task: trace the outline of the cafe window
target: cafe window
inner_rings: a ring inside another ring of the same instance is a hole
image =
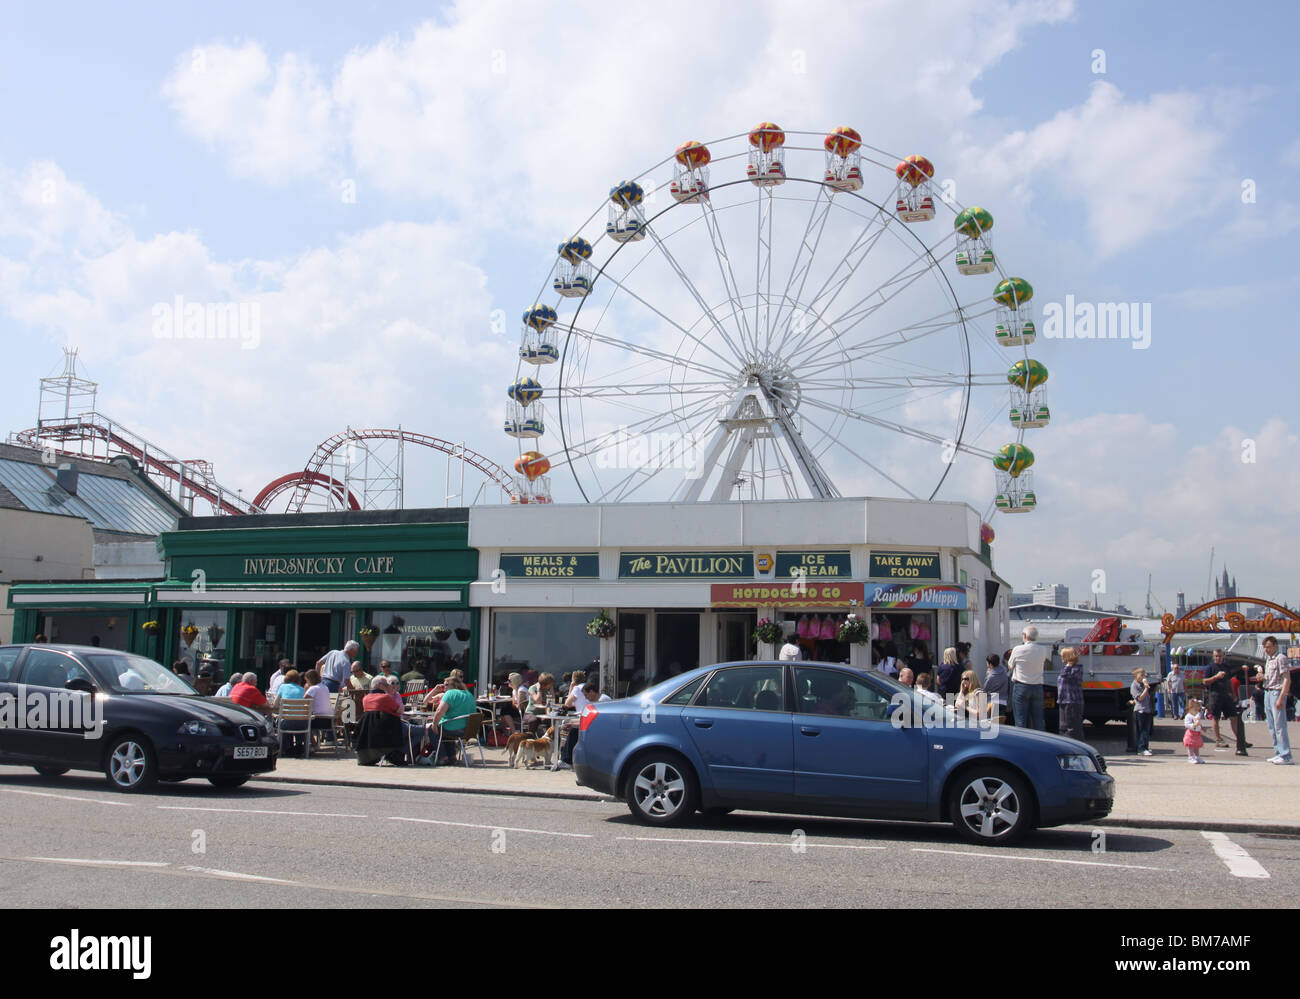
[[[470,636],[470,612],[466,610],[452,611],[373,611],[368,616],[367,625],[379,631],[377,636],[361,636],[367,651],[367,663],[377,672],[381,660],[387,660],[399,676],[413,671],[435,680],[455,669],[461,669],[469,679],[475,672],[469,659]]]
[[[595,610],[579,612],[496,611],[492,618],[492,645],[493,683],[504,683],[510,672],[523,672],[529,669],[553,673],[556,677],[576,669],[589,670],[599,659],[599,639],[587,633],[587,624],[595,615]]]
[[[227,611],[223,609],[194,609],[184,611],[181,616],[181,625],[176,640],[176,658],[185,660],[192,676],[196,678],[201,668],[217,676],[225,660]]]

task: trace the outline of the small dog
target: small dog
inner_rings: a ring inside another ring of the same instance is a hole
[[[507,752],[510,768],[517,768],[522,761],[525,768],[531,768],[533,764],[543,759],[548,768],[552,762],[552,741],[555,730],[552,725],[541,738],[531,739],[521,732],[513,733],[507,742]]]

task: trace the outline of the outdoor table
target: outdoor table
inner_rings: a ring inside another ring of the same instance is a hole
[[[494,732],[499,736],[499,726],[500,706],[512,702],[512,697],[500,695],[486,695],[476,698],[476,703],[490,709],[492,714],[492,721],[491,726]]]
[[[561,756],[566,730],[576,726],[579,722],[579,716],[571,713],[562,714],[551,712],[540,716],[542,718],[552,722],[556,728],[555,743],[555,754],[550,770],[554,772],[560,769],[562,761]]]

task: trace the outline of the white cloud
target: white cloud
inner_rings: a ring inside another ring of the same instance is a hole
[[[225,147],[233,174],[278,184],[321,170],[329,161],[336,139],[332,119],[334,107],[328,88],[318,80],[316,68],[295,53],[285,53],[273,67],[260,44],[251,41],[237,47],[219,43],[199,47],[180,57],[163,91],[185,128],[208,143]]]
[[[1228,129],[1217,118],[1226,104],[1224,96],[1181,92],[1156,94],[1144,101],[1126,99],[1117,86],[1103,80],[1094,84],[1085,104],[1061,112],[1030,130],[1011,133],[986,152],[966,154],[992,184],[1009,174],[1024,200],[1051,189],[1067,198],[1084,200],[1093,242],[1104,256],[1134,247],[1150,235],[1177,227],[1234,199],[1238,179],[1221,156]]]

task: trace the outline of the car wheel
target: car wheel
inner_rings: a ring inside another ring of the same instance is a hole
[[[209,782],[213,785],[220,788],[233,788],[241,786],[249,780],[250,775],[218,775],[208,777]]]
[[[626,799],[633,816],[644,823],[661,826],[679,825],[695,812],[696,794],[693,775],[678,757],[652,753],[638,759],[633,765],[627,784]]]
[[[52,778],[61,776],[67,773],[71,768],[65,767],[35,766],[36,772],[43,777]]]
[[[972,768],[959,775],[950,792],[949,814],[957,831],[968,841],[979,844],[1001,846],[1018,842],[1033,826],[1033,804],[1029,789],[1023,778],[1005,768],[988,766]]]
[[[151,745],[140,735],[130,734],[121,737],[113,743],[105,757],[105,773],[111,785],[117,790],[131,792],[144,790],[152,786],[157,780],[157,765]]]

